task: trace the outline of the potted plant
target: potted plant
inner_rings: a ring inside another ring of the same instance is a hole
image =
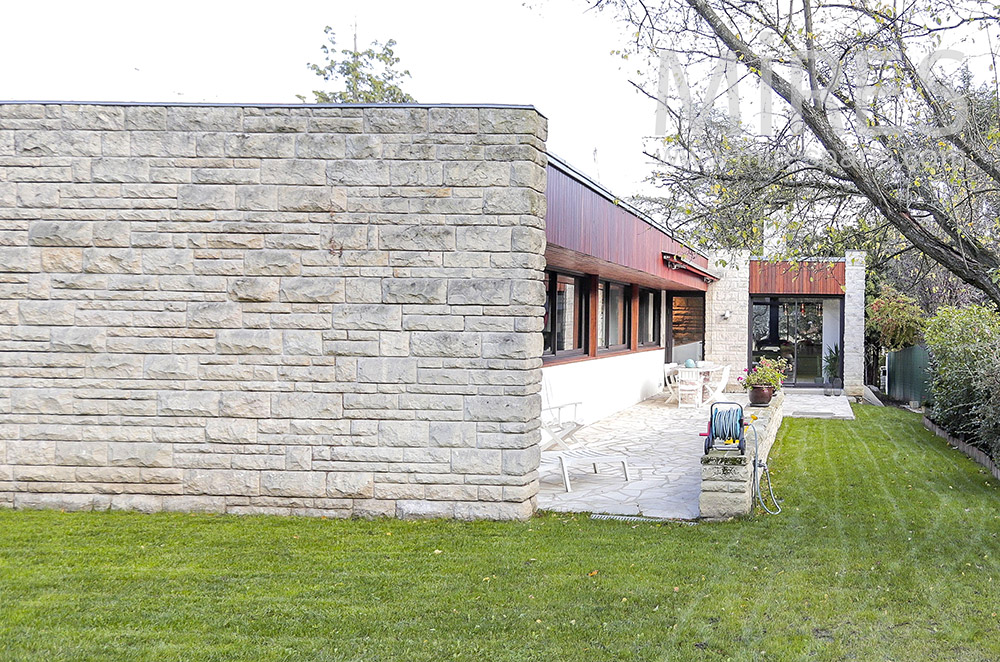
[[[745,370],[746,375],[738,378],[739,382],[747,389],[751,405],[762,406],[769,404],[774,394],[781,386],[789,366],[788,361],[783,358],[775,359],[761,358],[758,363],[749,370]]]
[[[839,344],[835,344],[828,349],[824,359],[824,373],[826,377],[826,382],[824,386],[824,395],[830,396],[835,395],[840,395],[841,391],[842,383],[840,379],[841,355],[841,349]]]

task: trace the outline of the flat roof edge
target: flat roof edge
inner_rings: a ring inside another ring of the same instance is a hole
[[[547,152],[548,159],[555,167],[600,195],[617,206],[621,207],[655,229],[661,232],[694,253],[706,259],[710,258],[707,253],[691,246],[679,239],[667,228],[636,208],[626,201],[614,194],[597,182],[551,152]]]
[[[128,101],[87,101],[65,100],[0,100],[0,105],[73,105],[118,106],[191,107],[242,107],[265,108],[466,108],[509,109],[531,110],[546,118],[546,116],[531,104],[464,103],[340,103],[328,104],[306,103],[281,103],[206,102]]]

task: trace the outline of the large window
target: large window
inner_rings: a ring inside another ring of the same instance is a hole
[[[640,346],[656,346],[660,344],[661,332],[661,295],[659,291],[649,290],[640,290],[639,311],[639,320],[638,339]]]
[[[839,299],[831,298],[813,300],[791,297],[754,299],[752,303],[751,334],[751,360],[755,364],[763,358],[785,358],[792,369],[785,384],[823,384],[825,379],[824,363],[827,356],[831,354],[836,355],[842,345],[841,322],[841,304]]]
[[[626,285],[602,280],[599,285],[598,300],[598,349],[618,350],[627,348],[629,338],[630,306],[629,293]]]
[[[672,361],[682,363],[689,359],[700,361],[703,357],[703,350],[705,335],[705,314],[704,297],[684,297],[674,296],[672,300],[672,334],[673,342]]]
[[[543,331],[543,352],[547,355],[562,355],[583,354],[586,346],[586,301],[585,282],[583,278],[555,272],[545,272],[546,304]]]

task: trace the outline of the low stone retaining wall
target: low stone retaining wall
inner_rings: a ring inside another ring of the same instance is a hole
[[[949,444],[971,459],[989,470],[991,474],[995,479],[1000,480],[1000,470],[989,455],[984,451],[953,436],[925,416],[923,420],[924,427],[945,440]]]
[[[752,470],[755,454],[752,432],[747,433],[746,455],[714,450],[702,457],[702,480],[699,502],[701,518],[713,520],[726,519],[751,513],[753,502]],[[753,423],[760,436],[758,449],[762,459],[766,461],[783,419],[784,392],[778,392],[768,407],[746,407],[746,416],[755,415],[758,419]]]

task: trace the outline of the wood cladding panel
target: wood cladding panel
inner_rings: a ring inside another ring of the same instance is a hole
[[[622,207],[618,205],[551,163],[547,169],[547,189],[546,238],[550,249],[545,252],[550,266],[597,274],[603,277],[663,289],[706,291],[707,285],[702,277],[686,271],[673,269],[664,263],[662,256],[664,252],[684,255],[695,264],[708,269],[708,260]]]
[[[771,262],[753,259],[750,263],[749,277],[751,294],[786,295],[843,295],[845,283],[845,263],[841,261]]]

